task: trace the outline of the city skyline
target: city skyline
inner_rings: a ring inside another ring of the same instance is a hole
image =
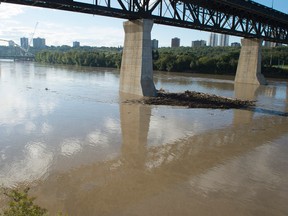
[[[222,46],[230,46],[234,47],[237,46],[241,46],[241,42],[233,42],[229,43],[229,35],[215,33],[211,32],[208,41],[204,40],[192,40],[190,45],[188,46],[182,46],[181,43],[181,39],[176,37],[172,38],[171,37],[171,42],[170,46],[165,46],[168,47],[174,48],[181,47],[198,47],[209,46],[213,47]],[[19,39],[20,43],[18,43],[12,40],[6,41],[7,45],[5,46],[20,46],[25,49],[29,47],[37,48],[37,49],[41,48],[49,47],[49,45],[46,45],[46,40],[47,39],[38,37],[33,39],[30,45],[30,39],[29,38],[23,37],[20,38]],[[69,46],[74,48],[83,47],[80,41],[75,41],[75,40],[71,43],[73,44],[59,45],[60,46]],[[268,47],[272,47],[279,46],[279,44],[273,42],[267,41],[263,41],[262,46]],[[160,48],[159,45],[159,40],[155,39],[151,39],[151,43],[152,49],[156,49]],[[117,46],[118,48],[124,46]],[[91,47],[98,47],[96,46],[90,46]],[[89,46],[89,45],[83,45],[85,46]],[[50,46],[54,46],[56,45],[52,45]]]
[[[123,46],[124,40],[123,22],[127,20],[100,16],[83,14],[79,13],[62,11],[53,9],[47,9],[3,3],[0,4],[0,16],[1,20],[0,27],[0,39],[12,40],[18,44],[20,44],[20,37],[26,37],[30,39],[34,31],[35,27],[38,24],[33,38],[41,37],[46,39],[46,45],[49,46],[72,45],[74,40],[81,42],[81,46],[112,46],[114,47]],[[171,44],[171,38],[176,37],[181,39],[181,46],[191,46],[191,41],[200,40],[209,41],[210,32],[208,32],[154,24],[151,34],[151,38],[157,39],[159,42],[159,47],[169,47]],[[288,6],[288,1],[284,2],[283,0],[274,0],[273,8],[287,14]],[[257,0],[256,2],[260,3],[269,7],[272,7],[272,0]],[[241,38],[233,36],[230,36],[230,43],[239,42]]]

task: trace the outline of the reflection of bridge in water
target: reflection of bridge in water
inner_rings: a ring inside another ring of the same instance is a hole
[[[235,110],[233,123],[229,126],[204,132],[190,137],[185,137],[174,142],[152,147],[147,145],[151,112],[151,106],[120,103],[120,110],[122,137],[122,143],[121,156],[116,159],[104,161],[94,164],[80,167],[66,173],[61,173],[56,179],[54,175],[47,178],[40,188],[44,198],[39,197],[39,201],[47,206],[58,209],[62,209],[69,214],[78,215],[125,215],[125,209],[132,206],[132,208],[144,200],[152,200],[157,197],[165,201],[165,207],[171,212],[176,211],[185,213],[184,204],[191,205],[187,203],[182,203],[169,196],[170,192],[179,189],[183,183],[189,181],[189,178],[205,172],[218,165],[252,151],[256,148],[281,137],[287,134],[288,118],[275,115],[263,115],[253,118],[253,111]],[[54,194],[58,194],[66,200],[62,203],[55,199]],[[152,201],[152,205],[155,211],[161,207]],[[147,209],[142,212],[137,212],[137,215],[147,215]],[[257,90],[251,94],[257,94]]]

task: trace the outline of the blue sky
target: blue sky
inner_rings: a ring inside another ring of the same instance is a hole
[[[0,17],[1,21],[0,26],[0,39],[12,40],[19,44],[20,44],[20,37],[26,37],[30,38],[34,30],[36,23],[38,23],[34,37],[46,38],[46,45],[68,45],[72,46],[73,41],[79,41],[81,45],[98,46],[119,46],[123,45],[124,38],[123,23],[125,20],[107,17],[54,10],[34,7],[22,6],[12,4],[0,3]],[[151,37],[159,40],[159,46],[170,46],[171,37],[180,37],[182,46],[191,46],[191,41],[202,39],[208,41],[209,33],[202,31],[166,26],[154,24]],[[276,9],[288,14],[288,0],[254,0],[257,2],[267,6],[272,7],[272,1],[275,10]],[[230,37],[230,42],[239,42],[241,38],[235,37]],[[84,2],[92,3],[94,0],[87,0]],[[4,43],[0,43],[2,45],[7,45]]]

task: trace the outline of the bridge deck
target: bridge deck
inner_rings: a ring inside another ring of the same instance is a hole
[[[136,19],[151,19],[156,23],[161,24],[201,30],[233,35],[250,38],[261,38],[265,40],[288,44],[288,15],[249,0],[184,0],[180,1],[170,0],[157,0],[153,1],[147,0],[117,0],[113,1],[109,0],[103,1],[97,0],[92,4],[79,1],[67,0],[58,1],[54,0],[0,0],[2,2],[25,5],[63,10],[75,12],[106,16],[127,19],[131,20]]]

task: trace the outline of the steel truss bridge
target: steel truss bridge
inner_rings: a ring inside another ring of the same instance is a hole
[[[232,35],[248,38],[260,38],[264,40],[269,41],[288,44],[288,15],[273,9],[254,2],[250,0],[85,0],[87,1],[62,0],[0,0],[1,2],[48,8],[96,15],[100,15],[131,20],[140,19],[152,19],[154,23],[192,29],[195,29]],[[91,1],[91,3],[86,2]]]

